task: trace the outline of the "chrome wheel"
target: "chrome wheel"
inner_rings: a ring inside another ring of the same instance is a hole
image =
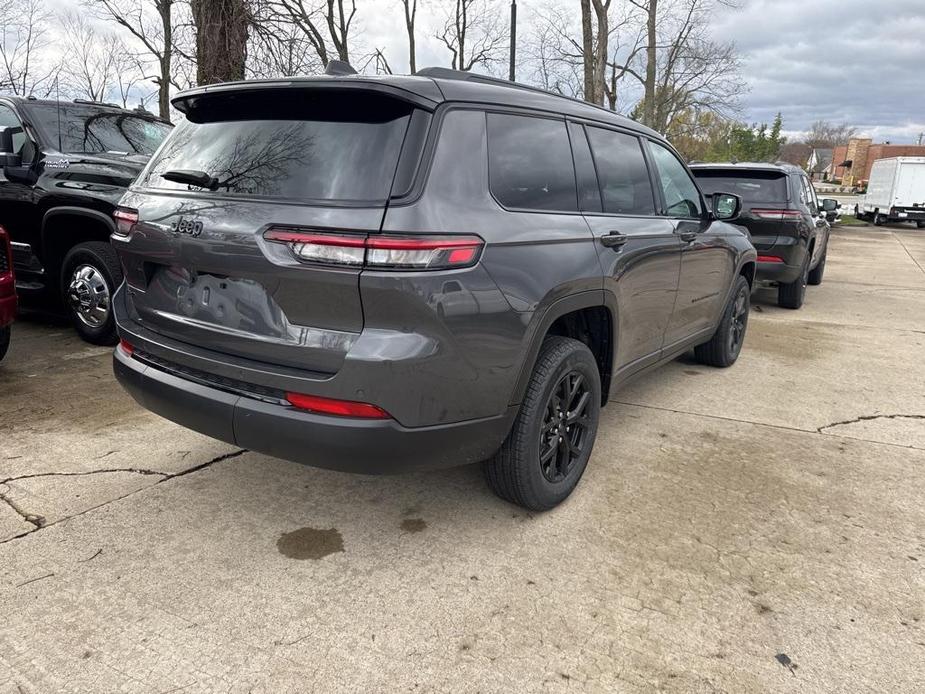
[[[67,296],[70,307],[79,320],[88,327],[99,328],[105,324],[109,316],[111,304],[111,294],[110,289],[102,273],[96,268],[90,265],[83,264],[75,267],[69,283]]]

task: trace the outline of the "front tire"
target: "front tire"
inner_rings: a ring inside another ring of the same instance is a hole
[[[551,335],[544,340],[520,410],[509,434],[498,453],[484,465],[488,485],[501,498],[533,511],[543,511],[555,507],[567,498],[577,485],[586,467],[596,437],[601,403],[601,383],[597,362],[588,347],[577,340]]]
[[[695,357],[702,363],[712,366],[723,368],[728,367],[735,363],[743,346],[749,315],[751,290],[746,278],[740,275],[736,281],[732,295],[726,308],[719,326],[711,339],[707,342],[695,347]]]
[[[103,345],[113,345],[118,342],[112,308],[112,296],[123,279],[122,270],[115,252],[107,242],[88,242],[79,244],[70,250],[64,260],[62,272],[62,292],[64,301],[75,329],[82,339],[92,344]]]
[[[917,228],[921,229],[925,227],[925,221],[921,220],[917,220],[916,223]]]

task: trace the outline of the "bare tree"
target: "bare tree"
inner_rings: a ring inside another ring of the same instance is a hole
[[[281,17],[265,4],[252,6],[252,21],[245,72],[246,77],[250,79],[300,75],[317,72],[322,65],[314,45],[306,36],[302,29],[285,17]]]
[[[197,81],[199,85],[227,81],[244,80],[248,29],[250,16],[244,0],[191,0],[191,9],[196,31],[196,49]]]
[[[357,12],[356,0],[267,0],[267,16],[271,23],[280,21],[292,23],[302,32],[316,53],[322,65],[326,66],[333,57],[349,63],[351,27]]]
[[[418,0],[401,0],[403,8],[406,30],[408,39],[409,55],[409,72],[412,74],[416,72],[416,57],[415,28]]]
[[[47,45],[49,24],[52,16],[42,0],[3,0],[0,4],[0,58],[2,62],[2,74],[0,74],[0,88],[8,90],[18,95],[29,95],[43,88],[50,89],[59,66],[46,64],[40,58],[41,51]]]
[[[71,11],[61,15],[61,28],[64,47],[64,61],[61,73],[61,79],[66,90],[76,97],[96,101],[104,101],[115,86],[119,76],[119,56],[127,53],[116,36],[98,33],[84,14]]]
[[[661,0],[628,0],[643,13],[645,24],[645,60],[641,67],[635,64],[639,51],[632,51],[631,58],[622,63],[613,63],[612,68],[635,79],[643,89],[643,97],[636,112],[643,123],[661,132],[667,132],[674,117],[688,109],[708,110],[727,117],[735,111],[744,87],[738,76],[740,64],[734,45],[718,43],[710,39],[708,29],[711,12],[717,0],[678,0],[672,3]]]
[[[489,66],[501,59],[501,51],[506,45],[507,38],[498,18],[502,15],[490,0],[451,0],[447,15],[442,31],[436,35],[451,53],[451,68],[467,71],[478,65]]]
[[[813,123],[803,139],[804,143],[809,146],[815,148],[830,148],[847,143],[850,138],[856,135],[857,131],[856,127],[845,124],[837,124],[824,120],[818,120]]]
[[[143,47],[145,55],[139,57],[142,65],[153,63],[157,69],[153,79],[158,88],[159,116],[168,120],[170,113],[170,104],[169,100],[171,84],[176,82],[173,72],[176,68],[175,62],[178,52],[176,32],[178,20],[174,15],[178,13],[177,0],[89,0],[104,18],[114,22],[126,30]]]
[[[581,0],[582,32],[582,53],[584,57],[584,100],[600,105],[604,103],[604,78],[606,67],[610,34],[609,23],[609,13],[611,0]]]

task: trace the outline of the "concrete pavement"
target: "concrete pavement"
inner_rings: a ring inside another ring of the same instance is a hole
[[[824,285],[812,287],[802,311],[779,310],[768,291],[756,295],[744,352],[733,369],[713,370],[683,358],[627,387],[605,411],[597,444],[581,486],[567,503],[550,513],[532,516],[490,495],[475,468],[391,477],[359,477],[301,467],[213,442],[139,409],[111,379],[108,351],[84,346],[64,328],[26,322],[15,325],[13,348],[0,373],[0,535],[0,692],[336,692],[449,691],[730,692],[913,691],[925,689],[925,473],[925,232],[866,228],[833,232]]]

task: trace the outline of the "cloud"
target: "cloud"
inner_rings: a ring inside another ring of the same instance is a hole
[[[750,0],[740,9],[716,14],[723,18],[712,27],[716,39],[734,41],[743,57],[743,77],[750,87],[749,94],[743,99],[744,115],[749,121],[770,122],[778,111],[782,112],[787,130],[805,131],[817,118],[854,125],[870,137],[898,142],[914,142],[925,127],[925,2],[917,0]]]

